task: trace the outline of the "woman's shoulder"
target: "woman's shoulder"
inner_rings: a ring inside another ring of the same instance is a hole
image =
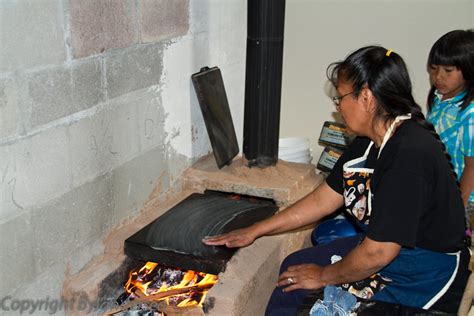
[[[384,156],[393,163],[392,167],[398,168],[400,167],[413,169],[417,169],[433,161],[433,155],[438,156],[442,154],[441,145],[429,131],[412,120],[405,122],[398,128],[388,149]]]
[[[400,126],[398,135],[395,135],[396,138],[398,136],[401,145],[410,147],[410,149],[417,148],[422,148],[425,146],[430,146],[438,142],[437,141],[431,131],[425,128],[413,120],[409,120]]]

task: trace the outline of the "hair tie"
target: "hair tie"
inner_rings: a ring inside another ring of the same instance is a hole
[[[389,55],[394,51],[391,49],[389,50],[387,50],[386,55],[387,57],[391,56]]]

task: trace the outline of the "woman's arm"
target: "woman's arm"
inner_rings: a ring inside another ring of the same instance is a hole
[[[468,202],[471,194],[474,189],[474,157],[469,157],[465,156],[464,159],[464,167],[463,172],[461,176],[460,183],[460,187],[464,204],[466,207]]]
[[[306,264],[289,267],[290,268],[279,276],[278,286],[288,286],[282,290],[286,292],[302,288],[307,289],[318,289],[330,284],[336,284],[347,283],[361,280],[366,278],[379,271],[393,260],[400,252],[401,246],[395,243],[389,242],[380,242],[372,240],[366,237],[364,241],[339,262],[323,267],[312,264]],[[288,278],[294,282],[289,285]]]
[[[206,245],[224,245],[228,247],[242,247],[250,245],[256,238],[266,235],[272,235],[296,229],[315,222],[320,219],[330,214],[343,205],[343,197],[324,182],[311,193],[293,205],[265,220],[258,222],[247,228],[236,230],[226,234],[215,236],[210,236],[202,240]]]

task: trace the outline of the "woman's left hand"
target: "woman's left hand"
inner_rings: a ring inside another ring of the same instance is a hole
[[[287,271],[283,272],[279,277],[278,282],[278,286],[283,287],[282,291],[287,292],[292,291],[298,289],[309,289],[313,290],[321,288],[327,285],[321,279],[322,272],[324,268],[315,264],[304,264],[300,265],[290,266]]]

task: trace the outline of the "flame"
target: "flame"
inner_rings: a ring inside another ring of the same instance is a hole
[[[181,280],[175,280],[179,282],[173,286],[172,280],[165,279],[157,281],[153,278],[163,278],[159,273],[160,267],[158,263],[151,262],[147,262],[143,267],[130,271],[128,280],[124,286],[127,293],[134,294],[139,297],[152,295],[161,292],[165,292],[174,289],[190,289],[185,293],[172,296],[167,296],[157,301],[165,300],[168,305],[175,305],[179,307],[202,306],[207,293],[212,286],[217,282],[218,278],[216,275],[193,271],[191,270],[183,271],[179,269],[173,270],[183,274]],[[160,285],[159,289],[150,286]]]

